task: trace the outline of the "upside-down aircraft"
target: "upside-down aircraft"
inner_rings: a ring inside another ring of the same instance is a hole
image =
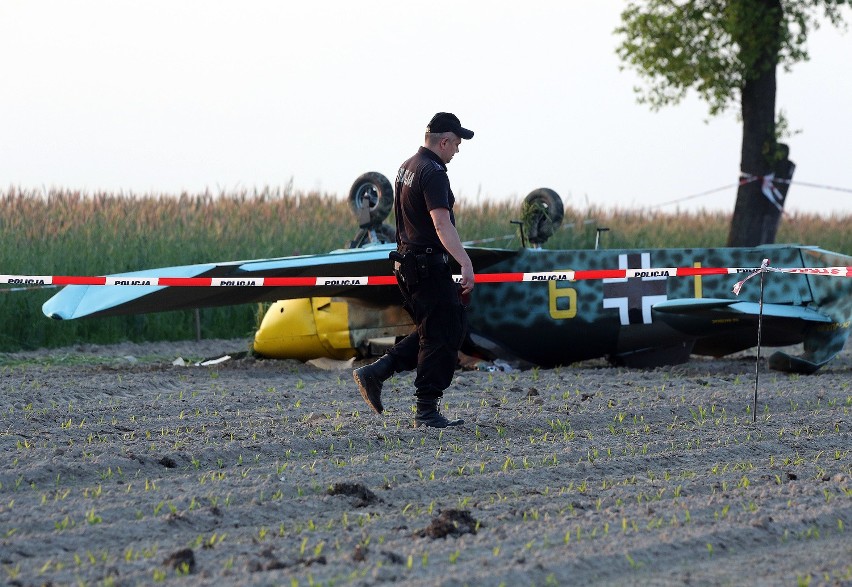
[[[782,371],[812,374],[844,348],[852,323],[852,279],[821,274],[823,268],[847,268],[852,275],[852,257],[810,246],[789,245],[725,248],[545,250],[540,245],[562,220],[562,202],[552,190],[539,189],[528,195],[524,206],[534,212],[525,224],[532,246],[515,249],[466,246],[479,281],[471,296],[468,312],[471,332],[464,351],[488,359],[499,358],[522,365],[555,366],[605,356],[615,364],[644,367],[683,363],[691,354],[722,356],[756,346],[760,318],[762,346],[804,345],[800,357],[777,351],[768,358],[769,367]],[[352,247],[322,254],[151,269],[116,275],[115,286],[69,285],[43,304],[43,313],[58,320],[274,301],[255,337],[255,350],[262,355],[279,358],[348,358],[380,353],[381,343],[408,334],[413,327],[391,274],[392,229],[381,224],[394,198],[388,180],[377,173],[364,174],[353,185],[349,200],[362,228]],[[758,268],[765,261],[793,272],[762,273],[763,287],[747,284],[737,296],[731,291],[736,275],[724,273],[675,276],[675,268]],[[173,287],[149,284],[151,278],[214,278],[221,287]],[[294,285],[256,287],[259,278],[323,278]],[[487,281],[488,274],[532,275],[529,281]],[[610,271],[617,276],[594,279],[575,279],[581,271]],[[386,277],[382,285],[371,285],[365,276]]]

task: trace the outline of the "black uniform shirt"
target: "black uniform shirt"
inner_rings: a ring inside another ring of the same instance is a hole
[[[430,214],[431,210],[445,208],[449,210],[451,222],[455,225],[453,207],[455,199],[451,189],[446,166],[434,152],[425,147],[420,147],[417,153],[402,164],[397,176],[395,185],[396,197],[395,201],[396,237],[398,245],[409,248],[422,249],[430,247],[439,252],[446,252],[441,243]]]

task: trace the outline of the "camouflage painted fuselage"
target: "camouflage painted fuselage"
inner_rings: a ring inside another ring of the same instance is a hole
[[[682,277],[655,276],[652,271],[645,278],[481,284],[475,288],[469,313],[473,332],[499,344],[510,354],[545,367],[605,356],[629,365],[652,365],[682,362],[692,353],[720,356],[757,345],[756,317],[761,288],[758,276],[746,283],[739,296],[732,294],[732,286],[747,274]],[[516,255],[488,267],[487,272],[534,272],[575,270],[683,267],[759,267],[764,258],[775,268],[852,266],[852,258],[809,247],[781,245],[752,248],[721,248],[622,250],[519,250]],[[792,274],[764,273],[763,304],[778,311],[764,314],[761,343],[770,347],[806,342],[806,354],[813,345],[825,345],[832,356],[843,347],[852,319],[852,278]],[[736,300],[744,309],[734,311],[727,305],[713,310],[694,305],[681,310],[662,312],[654,308],[672,300],[709,300]],[[782,308],[816,310],[824,318],[803,319],[796,311],[786,316]],[[813,358],[823,361],[822,352]]]

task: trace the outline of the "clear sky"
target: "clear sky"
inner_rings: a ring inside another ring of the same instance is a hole
[[[214,192],[286,186],[347,196],[352,181],[364,171],[380,171],[392,179],[400,163],[420,146],[427,122],[436,111],[452,111],[476,134],[449,165],[455,196],[468,201],[520,199],[536,187],[552,187],[572,206],[649,207],[728,185],[726,190],[680,202],[680,209],[734,210],[741,132],[736,109],[710,120],[706,105],[695,98],[655,113],[637,102],[632,88],[640,82],[632,71],[620,71],[615,50],[623,0],[529,0],[525,1],[279,0],[1,0],[0,11],[0,189],[68,188],[77,190],[146,193]],[[811,60],[779,75],[777,102],[799,134],[789,139],[798,181],[852,190],[852,37],[826,25],[810,37]],[[786,209],[845,215],[852,213],[852,193],[793,185]]]

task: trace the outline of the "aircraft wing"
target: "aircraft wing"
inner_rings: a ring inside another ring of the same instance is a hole
[[[397,286],[356,286],[350,285],[258,287],[181,287],[124,285],[116,286],[81,286],[71,285],[64,288],[44,303],[42,312],[50,318],[64,320],[88,317],[135,314],[312,297],[317,295],[326,296],[348,297],[379,305],[402,304]],[[234,279],[264,277],[350,277],[392,275],[392,266],[387,254],[396,247],[390,243],[354,249],[344,249],[325,254],[168,267],[112,275],[130,280],[148,277],[213,277]],[[517,253],[511,250],[470,248],[469,252],[476,271]]]
[[[739,301],[731,299],[674,299],[653,305],[654,315],[676,330],[695,337],[696,341],[693,353],[720,356],[756,345],[754,326],[759,317],[761,310],[759,303]],[[768,346],[782,346],[803,341],[803,352],[801,356],[792,356],[780,350],[770,356],[768,362],[772,369],[791,373],[811,374],[827,363],[843,349],[850,332],[848,324],[840,324],[828,316],[811,308],[799,305],[764,303],[762,310],[764,318],[764,343]]]
[[[740,301],[733,299],[699,298],[682,298],[663,301],[653,305],[653,310],[662,313],[661,319],[675,328],[679,317],[687,319],[705,317],[717,320],[733,319],[740,320],[752,319],[757,320],[761,311],[759,303]],[[784,304],[770,304],[764,303],[762,311],[764,317],[828,323],[834,322],[831,318],[805,306],[796,306]]]

